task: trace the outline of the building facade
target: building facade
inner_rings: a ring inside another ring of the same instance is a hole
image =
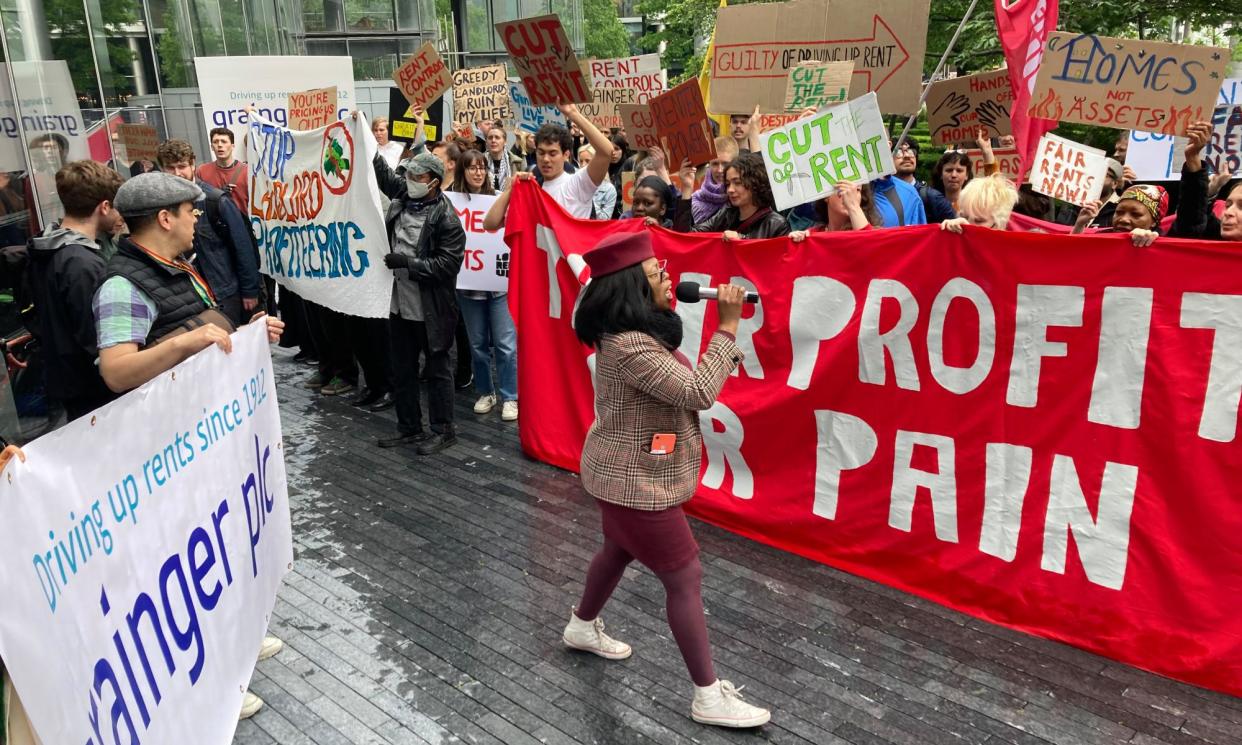
[[[359,108],[371,114],[386,114],[392,69],[426,41],[434,41],[452,66],[477,66],[506,58],[493,27],[500,21],[549,13],[559,14],[576,47],[582,48],[582,0],[0,0],[0,184],[0,247],[22,244],[30,234],[60,216],[53,175],[67,160],[90,158],[110,164],[127,177],[134,165],[116,136],[117,125],[129,123],[152,125],[161,139],[176,137],[190,141],[201,159],[210,158],[193,61],[195,57],[271,55],[331,55],[352,57]],[[307,88],[322,84],[308,80]]]

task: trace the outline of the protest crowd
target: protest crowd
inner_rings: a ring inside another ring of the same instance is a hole
[[[1144,180],[1127,164],[1124,128],[1111,154],[1045,135],[1059,123],[1010,90],[1003,119],[958,115],[953,141],[940,144],[903,132],[905,100],[893,107],[848,75],[840,96],[804,97],[777,114],[764,103],[749,110],[719,111],[706,65],[703,80],[672,87],[660,71],[661,89],[642,106],[609,111],[567,86],[550,95],[527,84],[543,123],[506,104],[509,116],[478,118],[462,98],[455,115],[433,123],[427,111],[435,98],[452,99],[451,87],[405,90],[412,133],[395,140],[395,120],[344,109],[339,121],[360,128],[371,163],[350,166],[375,186],[370,201],[383,229],[364,237],[392,294],[380,313],[353,315],[349,303],[316,295],[314,278],[276,270],[261,241],[272,214],[257,189],[265,151],[247,137],[280,132],[279,124],[210,128],[210,158],[199,163],[192,143],[175,138],[160,142],[152,171],[121,173],[93,160],[68,161],[54,175],[64,217],[45,226],[26,246],[25,319],[45,355],[46,392],[66,424],[86,417],[211,346],[230,351],[233,333],[252,324],[266,324],[268,339],[304,368],[303,388],[392,421],[392,432],[373,445],[421,459],[466,446],[458,441],[454,400],[469,395],[474,415],[519,423],[519,329],[507,288],[467,283],[476,235],[500,235],[515,222],[516,191],[536,183],[553,205],[573,219],[641,226],[608,234],[597,246],[561,246],[582,257],[591,279],[578,299],[576,337],[595,354],[597,416],[582,454],[583,484],[602,510],[602,548],[583,572],[584,588],[563,632],[564,645],[611,660],[627,658],[631,647],[605,633],[600,614],[627,566],[636,559],[658,576],[668,595],[668,622],[694,685],[689,711],[698,722],[729,727],[761,726],[770,715],[714,671],[700,591],[703,570],[682,506],[696,491],[700,454],[652,477],[652,489],[625,481],[635,426],[649,439],[648,419],[691,444],[699,442],[699,418],[752,349],[738,339],[744,290],[727,282],[719,287],[719,326],[694,365],[681,354],[681,323],[672,306],[673,281],[652,240],[668,233],[719,236],[721,252],[746,251],[750,241],[789,238],[786,251],[832,251],[825,234],[843,232],[876,238],[914,226],[939,225],[951,241],[985,231],[1054,234],[1065,248],[1113,233],[1140,249],[1181,238],[1242,244],[1242,180],[1209,165],[1208,151],[1222,146],[1211,113],[1179,122],[1181,174],[1175,181]],[[9,706],[9,743],[35,743],[17,707]],[[256,657],[278,654],[282,642],[268,636]],[[253,716],[263,702],[247,692],[241,717]],[[669,117],[661,113],[662,98],[685,97]],[[522,82],[529,59],[511,49]],[[828,156],[832,137],[855,143]],[[1001,165],[1001,153],[1014,156],[1018,172]],[[925,106],[934,120],[936,81]],[[640,131],[633,124],[645,116],[656,124]],[[524,401],[529,418],[543,402]],[[483,263],[510,262],[506,251]],[[307,89],[336,81],[306,80]]]

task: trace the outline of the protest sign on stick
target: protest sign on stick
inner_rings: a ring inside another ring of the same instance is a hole
[[[135,124],[120,124],[117,129],[118,139],[125,148],[126,158],[131,161],[144,160],[155,161],[160,138],[155,127],[149,125]]]
[[[974,143],[981,127],[986,129],[986,137],[997,137],[1011,133],[1010,107],[1014,97],[1007,69],[947,79],[930,84],[926,102],[929,128],[933,145],[948,146],[963,143]]]
[[[419,108],[425,111],[432,102],[438,99],[452,87],[452,77],[445,63],[431,42],[425,43],[399,67],[393,72],[393,79],[412,107]]]
[[[522,83],[532,104],[541,105],[564,103],[590,103],[592,99],[589,85],[558,16],[553,14],[498,23],[495,27],[518,72]]]
[[[336,86],[290,93],[288,100],[288,113],[289,129],[304,131],[325,126],[336,118],[338,90]]]
[[[1053,134],[1046,134],[1040,141],[1029,177],[1033,190],[1038,193],[1080,206],[1098,199],[1102,192],[1104,178],[1107,172],[1107,159],[1105,151],[1079,144]]]
[[[777,209],[786,209],[833,194],[837,181],[845,180],[863,184],[896,171],[887,144],[887,134],[874,92],[841,105],[824,109],[760,136],[760,148],[771,183]]]
[[[511,118],[511,111],[509,103],[508,85],[504,64],[484,67],[462,69],[452,72],[454,120],[458,122],[470,122],[504,120]]]
[[[556,105],[536,105],[531,101],[529,96],[521,82],[515,79],[510,79],[508,85],[509,96],[516,128],[529,132],[536,132],[544,123],[552,123],[567,127],[567,121]]]
[[[629,146],[636,150],[649,150],[653,147],[659,147],[659,141],[654,118],[648,105],[640,104],[622,104],[619,108],[620,112],[621,124],[625,131]]]
[[[665,152],[670,170],[676,170],[687,157],[693,165],[699,166],[716,158],[714,139],[710,129],[701,91],[696,80],[692,79],[653,99],[649,103],[659,140]]]
[[[1035,117],[1115,128],[1184,135],[1192,122],[1210,119],[1230,57],[1230,50],[1214,47],[1105,37],[1056,31],[1049,35],[1028,112]]]
[[[790,69],[804,60],[854,62],[849,99],[857,98],[869,91],[877,92],[881,109],[884,113],[910,113],[917,109],[921,88],[930,0],[797,0],[781,3],[747,3],[718,8],[711,70],[710,100],[713,114],[750,114],[758,104],[763,113],[785,113],[786,85]]]
[[[807,108],[815,108],[847,101],[851,84],[854,65],[853,61],[835,62],[821,62],[811,60],[800,63],[790,69],[786,88],[785,111],[800,112]]]

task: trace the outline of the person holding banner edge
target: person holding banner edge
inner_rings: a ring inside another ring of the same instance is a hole
[[[583,592],[561,637],[565,646],[615,661],[630,657],[631,647],[606,635],[600,613],[630,563],[636,559],[654,572],[665,587],[668,622],[695,686],[690,716],[700,723],[729,727],[754,727],[770,721],[770,711],[744,702],[736,687],[715,677],[701,596],[702,571],[696,542],[681,506],[693,496],[697,485],[703,444],[697,412],[710,408],[744,355],[735,342],[745,291],[734,285],[718,287],[718,328],[695,367],[678,351],[682,338],[681,318],[671,309],[672,285],[663,263],[655,258],[649,231],[611,234],[583,256],[592,275],[581,296],[573,323],[579,340],[596,349],[595,420],[587,435],[581,458],[581,482],[600,510],[604,542],[589,566]]]

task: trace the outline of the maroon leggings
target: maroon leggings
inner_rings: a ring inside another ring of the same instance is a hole
[[[595,620],[613,592],[630,562],[637,559],[653,571],[665,586],[668,623],[695,685],[708,686],[716,681],[709,644],[701,594],[702,569],[695,542],[680,506],[657,512],[634,510],[598,501],[602,514],[604,544],[592,561],[587,574],[586,584],[576,612],[577,617],[586,621]]]

